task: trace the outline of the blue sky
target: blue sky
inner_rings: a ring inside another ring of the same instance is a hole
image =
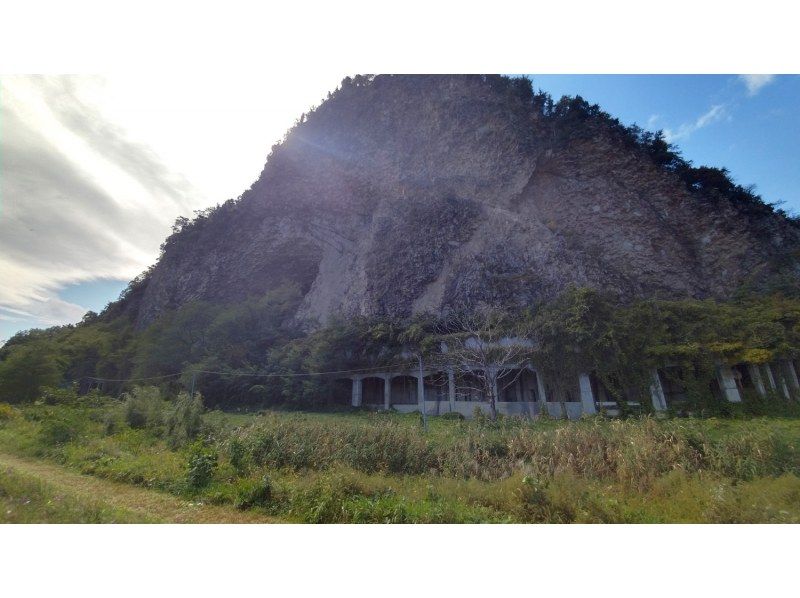
[[[142,81],[129,78],[7,78],[1,79],[0,166],[9,164],[0,180],[3,204],[0,218],[0,316],[0,343],[19,330],[78,321],[87,310],[98,311],[120,294],[127,281],[153,263],[175,217],[222,202],[241,193],[257,178],[270,147],[292,124],[296,117],[323,98],[343,77],[313,78],[302,75],[290,84],[269,88],[263,79],[227,81],[209,88],[205,77]],[[626,124],[636,124],[650,130],[663,129],[685,158],[698,165],[727,167],[738,184],[753,185],[767,202],[781,202],[787,212],[800,215],[800,76],[678,75],[531,75],[534,85],[555,97],[580,94]],[[199,121],[215,144],[196,144],[193,138]]]

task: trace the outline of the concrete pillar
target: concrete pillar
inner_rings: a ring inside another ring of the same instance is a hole
[[[791,360],[786,360],[786,367],[789,377],[789,381],[791,385],[794,390],[800,390],[800,381],[798,378],[794,364]]]
[[[734,377],[730,366],[722,364],[717,367],[718,380],[724,396],[730,402],[741,402],[741,397]]]
[[[787,376],[787,368],[782,366],[784,365],[781,362],[777,363],[778,372],[778,376],[780,384],[781,389],[786,399],[790,399],[791,397],[786,378]]]
[[[455,410],[456,391],[455,380],[455,375],[453,369],[449,368],[447,372],[448,380],[448,393],[449,407],[451,412]]]
[[[418,382],[417,387],[417,391],[418,405],[422,413],[426,413],[426,408],[424,392],[424,378],[422,374],[416,374]]]
[[[546,411],[547,407],[546,408],[547,398],[545,388],[542,377],[538,371],[536,371],[537,385],[538,393],[543,406],[543,410]]]
[[[771,367],[769,363],[765,363],[763,367],[764,367],[771,390],[776,390],[777,388]]]
[[[652,370],[651,396],[653,409],[656,411],[665,411],[667,408],[667,404],[666,399],[657,369]]]
[[[383,375],[384,383],[384,409],[388,411],[391,407],[391,387],[392,375]]]
[[[759,395],[763,397],[766,393],[760,369],[758,365],[750,364],[746,367],[748,367],[751,378],[754,384],[756,390]]]
[[[362,402],[362,377],[352,377],[352,406],[357,407],[361,406]]]
[[[590,379],[588,375],[584,373],[579,375],[580,396],[582,407],[582,413],[585,414],[592,415],[596,414],[596,409],[595,400],[592,391]]]

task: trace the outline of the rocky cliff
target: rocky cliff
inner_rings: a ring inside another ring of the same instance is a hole
[[[140,327],[161,313],[194,300],[234,302],[292,282],[300,288],[303,298],[296,317],[315,327],[333,316],[357,314],[403,317],[422,311],[438,313],[454,304],[483,302],[511,307],[530,306],[554,297],[571,283],[603,289],[625,297],[728,297],[743,284],[757,285],[782,271],[797,275],[799,236],[796,224],[725,181],[692,183],[683,166],[657,155],[664,142],[646,136],[644,141],[595,108],[574,100],[553,105],[545,95],[532,93],[527,81],[491,76],[381,76],[350,79],[320,107],[302,118],[270,155],[261,176],[242,196],[182,226],[166,242],[159,262],[126,301]]]

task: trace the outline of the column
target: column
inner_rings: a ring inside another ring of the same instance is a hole
[[[580,396],[582,407],[582,413],[590,415],[596,414],[596,409],[595,400],[592,391],[590,379],[588,375],[584,373],[579,375]]]
[[[539,397],[545,409],[546,409],[547,398],[545,390],[545,386],[541,375],[539,371],[535,371],[537,382],[537,388]]]
[[[653,409],[656,411],[665,411],[667,408],[667,404],[666,399],[657,369],[652,370],[651,396]]]
[[[730,366],[724,364],[717,367],[718,379],[721,389],[725,398],[730,402],[741,402],[741,397],[732,372]]]
[[[455,375],[453,369],[449,368],[447,371],[448,381],[448,397],[450,410],[451,412],[455,410],[456,391],[455,380]]]
[[[391,387],[392,375],[383,375],[384,385],[384,409],[388,411],[391,407]]]
[[[535,370],[537,385],[538,393],[540,401],[540,413],[546,416],[550,415],[549,413],[546,394],[545,387],[542,376],[538,370]]]
[[[362,378],[357,376],[352,378],[352,406],[357,407],[361,406],[362,398]]]
[[[416,375],[418,381],[417,388],[418,401],[418,405],[422,413],[427,413],[424,392],[424,378],[422,372]]]
[[[769,363],[765,363],[764,366],[770,386],[772,390],[776,390],[777,388],[771,367]]]
[[[789,380],[793,389],[798,390],[800,389],[800,381],[798,378],[794,364],[791,360],[786,360],[786,368],[788,372],[789,376]]]
[[[778,376],[782,391],[786,399],[790,399],[791,397],[787,383],[786,377],[787,369],[786,367],[782,367],[783,365],[781,362],[777,363],[778,371]]]
[[[752,379],[756,390],[759,395],[763,397],[766,393],[760,369],[758,365],[752,364],[748,364],[747,368],[748,367],[751,379]]]

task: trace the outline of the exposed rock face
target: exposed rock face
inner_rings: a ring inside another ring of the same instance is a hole
[[[326,322],[331,316],[359,314],[402,317],[423,311],[438,313],[452,304],[486,302],[514,307],[532,305],[555,296],[571,283],[608,290],[626,297],[727,297],[744,282],[768,275],[798,247],[797,227],[776,213],[749,218],[727,201],[709,206],[676,177],[602,129],[571,140],[558,139],[526,95],[510,93],[497,77],[382,76],[345,86],[294,129],[273,152],[261,176],[239,201],[225,205],[171,238],[137,302],[137,322],[143,326],[164,311],[198,299],[231,303],[290,282],[298,284],[305,297],[296,316],[312,326]]]

